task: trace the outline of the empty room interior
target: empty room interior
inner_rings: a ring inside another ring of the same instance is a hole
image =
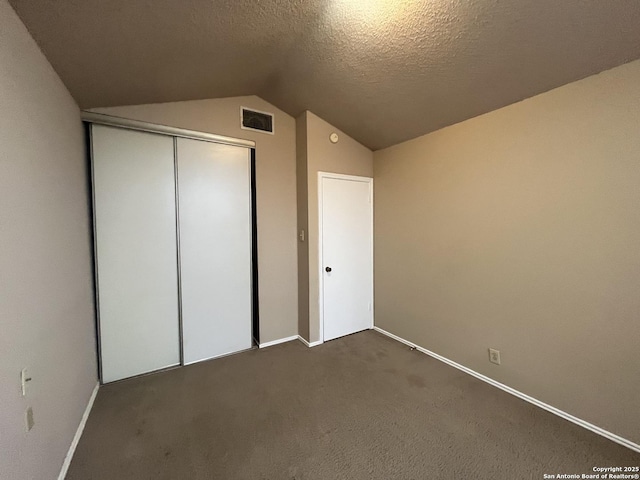
[[[640,2],[636,0],[262,0],[110,0],[0,0],[0,478],[9,480],[198,479],[447,479],[640,478]]]

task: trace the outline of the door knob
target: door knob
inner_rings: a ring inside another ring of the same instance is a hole
[[[326,267],[325,270],[327,272],[331,272],[332,270],[332,268],[330,267]]]

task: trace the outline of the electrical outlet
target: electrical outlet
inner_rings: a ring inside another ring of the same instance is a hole
[[[489,358],[490,362],[499,365],[501,364],[500,353],[500,351],[492,348],[489,348]]]
[[[25,421],[26,431],[28,432],[33,428],[35,423],[34,420],[33,411],[32,407],[28,407],[25,414]]]

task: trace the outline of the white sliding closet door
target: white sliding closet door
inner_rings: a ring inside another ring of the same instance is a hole
[[[97,125],[92,125],[95,230],[102,382],[108,382],[179,364],[179,340],[177,256],[174,160],[173,138],[154,134]]]
[[[183,138],[177,138],[182,308],[183,338],[183,356],[186,364],[250,348],[252,343],[251,326],[251,236],[250,149]]]

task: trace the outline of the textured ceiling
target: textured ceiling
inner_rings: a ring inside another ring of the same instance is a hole
[[[311,110],[372,149],[382,148],[500,107],[640,57],[640,0],[157,0],[9,0],[82,108],[256,94],[292,115]]]

